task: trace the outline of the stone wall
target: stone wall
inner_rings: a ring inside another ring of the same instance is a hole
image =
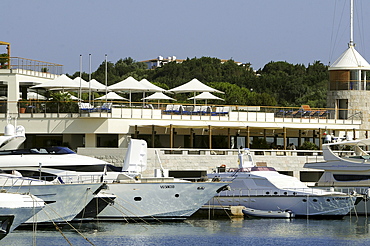
[[[182,150],[176,149],[172,154],[170,150],[157,149],[148,148],[148,165],[147,170],[142,174],[145,176],[150,176],[154,175],[154,169],[160,168],[160,162],[164,169],[175,170],[206,170],[208,173],[212,172],[222,165],[226,165],[226,167],[238,167],[237,150],[224,150],[220,151],[208,150]],[[299,178],[300,171],[308,171],[308,169],[302,168],[305,162],[324,161],[318,151],[303,151],[257,150],[251,150],[255,163],[266,163],[267,166],[273,167],[278,171],[292,172],[295,177]],[[104,160],[117,166],[122,166],[127,149],[117,148],[79,148],[77,153]],[[159,155],[160,161],[156,155],[156,149]],[[188,153],[196,152],[198,154],[190,154]]]

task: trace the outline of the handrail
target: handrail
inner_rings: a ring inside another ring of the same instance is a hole
[[[231,105],[222,107],[230,107],[230,111],[226,112],[222,114],[212,113],[216,107],[221,107],[220,105],[210,105],[211,112],[191,113],[181,111],[177,112],[166,112],[165,107],[156,107],[150,108],[143,106],[142,102],[131,102],[131,108],[128,102],[112,101],[112,108],[108,110],[104,110],[101,106],[103,102],[94,102],[94,107],[90,110],[83,110],[79,109],[77,101],[59,101],[23,100],[18,102],[18,108],[23,108],[27,107],[26,113],[31,113],[31,115],[39,113],[45,114],[48,113],[59,113],[79,114],[84,113],[83,117],[88,117],[94,112],[94,117],[98,116],[97,111],[103,117],[112,117],[112,112],[115,111],[114,117],[123,118],[132,118],[133,116],[141,118],[148,118],[159,117],[165,119],[178,119],[178,117],[186,119],[190,117],[205,117],[209,120],[222,118],[231,121],[267,121],[271,122],[280,121],[277,119],[287,120],[294,122],[298,120],[348,120],[362,120],[362,112],[354,109],[340,109],[340,112],[348,112],[343,114],[342,118],[338,117],[338,110],[331,108],[312,108],[310,112],[301,112],[299,107],[283,107],[261,106],[249,106]],[[13,103],[4,101],[3,106],[7,103]]]

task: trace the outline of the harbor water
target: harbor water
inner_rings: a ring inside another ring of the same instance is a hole
[[[61,227],[61,233],[54,228],[38,228],[35,233],[31,230],[16,230],[3,239],[0,243],[7,246],[36,245],[107,245],[159,245],[163,246],[192,245],[289,245],[352,245],[370,245],[370,229],[368,218],[362,217],[347,217],[340,220],[284,219],[245,219],[221,220],[191,219],[181,222],[136,222],[92,222],[74,225],[79,232],[74,231],[67,225]]]

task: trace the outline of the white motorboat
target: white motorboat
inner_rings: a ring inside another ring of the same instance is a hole
[[[2,189],[11,192],[29,193],[43,200],[46,204],[45,208],[33,218],[33,217],[26,221],[25,224],[31,224],[35,222],[40,223],[48,223],[53,222],[64,223],[71,220],[76,217],[76,215],[83,211],[86,206],[103,187],[105,185],[101,183],[83,183],[63,184],[59,184],[16,175],[12,174],[0,173],[0,185]]]
[[[266,211],[290,211],[297,217],[301,216],[318,217],[342,217],[348,214],[355,205],[357,197],[345,193],[337,192],[325,191],[321,189],[314,189],[308,187],[297,179],[293,177],[281,174],[271,167],[261,167],[255,166],[251,153],[246,149],[244,155],[240,150],[239,155],[239,168],[229,168],[223,167],[218,169],[225,169],[208,175],[210,178],[231,181],[230,190],[226,190],[221,192],[210,201],[210,204],[226,206],[244,206],[251,209]],[[249,160],[244,161],[245,157]],[[269,214],[265,213],[266,217]]]
[[[112,206],[107,206],[97,217],[101,219],[108,219],[119,220],[131,218],[162,219],[185,219],[189,217],[228,184],[224,182],[212,182],[208,180],[204,182],[193,182],[167,177],[142,177],[141,171],[145,170],[147,161],[147,143],[143,140],[132,139],[124,161],[124,165],[121,169],[99,159],[79,155],[67,148],[63,147],[19,149],[0,151],[0,168],[5,172],[10,173],[15,170],[24,177],[44,180],[55,183],[69,184],[79,182],[87,183],[102,182],[107,183],[109,192],[117,196]]]
[[[370,193],[370,156],[366,150],[369,149],[370,143],[370,139],[359,139],[357,140],[349,140],[341,141],[325,144],[322,145],[324,161],[318,161],[308,162],[303,166],[306,168],[324,170],[324,172],[318,181],[314,186],[325,188],[340,190],[345,192],[363,194],[369,197]],[[367,198],[356,205],[356,209],[359,214],[370,214],[370,203]]]
[[[29,194],[13,193],[9,193],[2,190],[0,193],[0,240],[16,228],[21,224],[25,222],[29,219],[37,214],[43,209],[45,205],[43,200],[35,196]]]
[[[36,221],[37,223],[58,222],[64,222],[72,220],[75,216],[81,212],[85,207],[103,187],[102,181],[91,183],[84,183],[75,182],[72,184],[63,184],[60,182],[50,182],[46,179],[42,179],[41,166],[40,161],[39,164],[38,175],[34,178],[24,176],[16,170],[16,165],[13,166],[12,160],[6,160],[2,159],[8,163],[4,164],[7,167],[8,173],[0,173],[0,184],[3,189],[9,192],[14,192],[29,193],[43,199],[47,205],[41,212],[37,214],[37,218],[31,218],[25,223],[32,223]],[[14,127],[12,124],[8,123],[5,128],[4,132],[4,136],[0,136],[0,150],[6,153],[18,148],[25,141],[25,130],[23,126]],[[23,155],[21,153],[17,155]]]
[[[242,209],[243,214],[250,217],[260,217],[265,218],[263,217],[270,218],[294,218],[295,216],[293,212],[289,210],[287,211],[275,210],[277,211],[267,210],[261,210],[249,208],[246,208]]]

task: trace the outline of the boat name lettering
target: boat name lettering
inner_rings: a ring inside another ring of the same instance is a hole
[[[175,188],[175,185],[160,185],[160,188],[163,189],[171,189]]]
[[[348,197],[336,197],[332,199],[339,200],[348,200]]]

